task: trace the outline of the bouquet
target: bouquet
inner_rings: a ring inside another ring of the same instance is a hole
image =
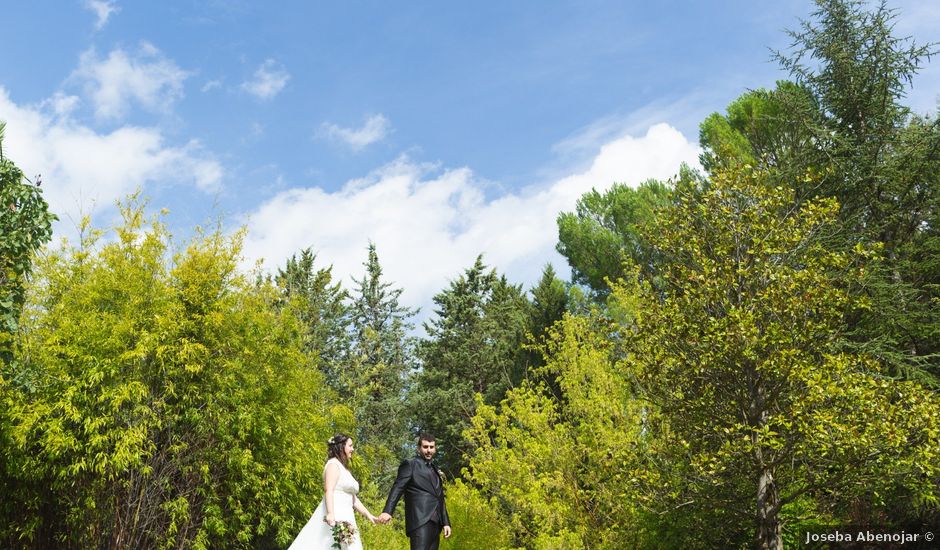
[[[332,528],[332,535],[334,543],[333,548],[340,550],[353,542],[356,532],[356,530],[351,523],[344,521],[339,521],[334,524]]]

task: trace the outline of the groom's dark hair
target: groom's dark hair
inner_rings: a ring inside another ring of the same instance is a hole
[[[418,440],[418,446],[420,447],[422,441],[432,442],[436,442],[436,441],[435,437],[431,434],[426,432],[423,432],[419,435]]]

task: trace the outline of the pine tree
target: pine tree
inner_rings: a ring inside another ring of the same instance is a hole
[[[568,294],[563,281],[557,277],[555,270],[551,264],[546,264],[542,271],[542,275],[536,286],[531,289],[532,301],[532,314],[530,318],[530,330],[533,336],[537,338],[541,337],[545,331],[562,318],[567,308],[568,300]]]
[[[462,435],[476,411],[477,395],[487,404],[495,404],[502,400],[507,390],[520,382],[528,373],[528,355],[524,350],[530,319],[530,305],[520,286],[510,284],[506,278],[487,268],[480,255],[471,267],[434,298],[436,306],[435,318],[424,324],[428,338],[421,342],[418,352],[422,367],[411,397],[411,406],[419,427],[435,434],[439,439],[439,459],[443,468],[451,475],[458,474],[466,464],[464,455],[468,448]]]
[[[279,269],[276,280],[286,302],[297,300],[294,305],[298,317],[306,327],[305,344],[308,355],[316,358],[317,365],[329,386],[341,393],[349,390],[344,384],[345,375],[344,368],[348,361],[349,329],[351,321],[351,308],[346,302],[349,296],[338,281],[334,282],[331,267],[315,269],[316,256],[310,248],[301,251],[299,259],[296,254],[288,260],[283,270]]]
[[[410,373],[413,369],[413,354],[414,338],[408,334],[414,327],[410,320],[418,311],[400,304],[402,289],[383,279],[383,274],[374,242],[368,245],[368,259],[364,264],[365,272],[360,279],[356,279],[351,308],[351,341],[350,371],[346,382],[350,390],[349,396],[355,405],[360,441],[369,447],[374,468],[381,474],[394,473],[395,462],[405,454],[407,445],[411,440],[409,427],[404,409],[404,400]]]
[[[562,394],[556,378],[540,368],[545,364],[544,355],[539,348],[551,328],[563,318],[568,308],[569,296],[565,283],[557,277],[552,264],[546,264],[539,282],[530,290],[531,298],[531,303],[528,327],[528,341],[526,347],[528,368],[532,376],[541,380],[545,383],[545,387],[557,398]]]

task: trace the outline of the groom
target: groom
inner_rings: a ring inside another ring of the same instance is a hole
[[[405,503],[406,533],[410,540],[410,550],[438,550],[442,529],[446,539],[452,534],[445,501],[441,472],[432,461],[436,451],[435,437],[423,432],[418,439],[418,455],[401,463],[399,467],[397,477],[391,489],[384,510],[377,520],[381,523],[388,523],[400,498],[404,495]]]

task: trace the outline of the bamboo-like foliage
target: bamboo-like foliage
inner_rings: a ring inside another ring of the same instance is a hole
[[[123,221],[110,240],[102,240],[103,232],[86,230],[82,243],[40,256],[24,317],[14,385],[6,398],[4,420],[10,440],[6,449],[11,490],[3,499],[0,539],[10,546],[73,548],[258,548],[282,546],[292,538],[318,502],[323,441],[328,437],[326,391],[314,366],[304,357],[299,323],[289,310],[272,307],[278,295],[270,285],[253,283],[236,271],[241,235],[200,234],[170,259],[171,237],[158,219],[146,220],[142,206],[133,199],[122,207]]]

